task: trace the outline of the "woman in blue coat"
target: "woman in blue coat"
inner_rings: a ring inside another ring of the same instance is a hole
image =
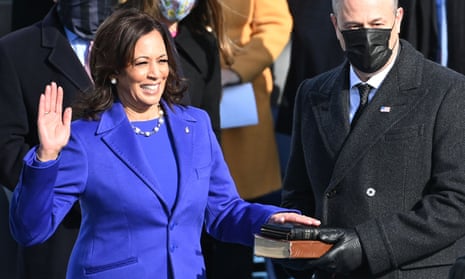
[[[46,87],[39,104],[38,128],[40,143],[25,156],[23,170],[11,204],[10,219],[11,229],[16,240],[25,246],[41,243],[49,238],[75,202],[79,201],[82,209],[82,224],[68,267],[67,278],[126,278],[206,278],[200,242],[200,236],[203,224],[211,235],[220,240],[252,245],[254,235],[265,222],[294,222],[318,226],[319,221],[282,208],[247,203],[239,198],[206,113],[199,109],[178,104],[185,89],[184,81],[178,72],[177,57],[168,31],[150,16],[131,9],[114,12],[99,28],[93,45],[90,64],[95,87],[92,93],[83,94],[73,108],[79,119],[71,123],[72,113],[71,108],[62,109],[63,90],[54,82]]]

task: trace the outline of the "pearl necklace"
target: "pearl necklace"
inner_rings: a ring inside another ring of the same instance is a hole
[[[152,130],[148,131],[143,131],[139,128],[133,125],[132,126],[134,132],[138,135],[142,135],[146,137],[147,137],[151,136],[155,134],[159,131],[161,126],[164,122],[164,112],[161,108],[160,106],[158,107],[159,111],[159,118],[157,124]]]

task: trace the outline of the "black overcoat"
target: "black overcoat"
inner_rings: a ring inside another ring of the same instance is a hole
[[[392,68],[353,130],[349,133],[348,102],[349,68],[347,62],[336,69],[304,82],[298,89],[290,159],[283,187],[283,206],[301,209],[304,213],[321,219],[323,226],[354,228],[359,235],[366,258],[366,264],[355,273],[340,278],[426,278],[447,278],[447,272],[459,255],[465,255],[465,140],[465,77],[426,59],[408,43],[402,40],[400,53]],[[318,278],[327,278],[323,273]]]

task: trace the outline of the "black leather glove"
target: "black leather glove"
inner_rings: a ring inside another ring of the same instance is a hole
[[[363,252],[358,235],[353,229],[334,229],[334,231],[321,231],[319,238],[322,241],[335,244],[329,251],[319,258],[311,261],[311,265],[317,268],[322,269],[328,272],[343,273],[348,273],[360,267],[363,262]]]
[[[331,273],[348,273],[356,269],[362,265],[363,261],[363,253],[357,233],[352,229],[324,228],[315,228],[315,239],[335,245],[330,250],[321,257],[317,259],[305,260],[273,260],[276,262],[281,264],[286,268],[294,270],[304,270],[321,269]]]

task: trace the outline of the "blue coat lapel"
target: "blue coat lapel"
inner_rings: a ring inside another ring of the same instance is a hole
[[[159,190],[159,185],[157,180],[153,174],[153,170],[149,165],[144,154],[131,127],[123,108],[120,103],[115,103],[112,108],[102,114],[101,120],[97,132],[98,134],[102,134],[102,140],[115,155],[123,161],[128,167],[133,172],[143,181],[160,200],[164,206],[166,211],[170,212]],[[195,120],[189,115],[185,113],[182,108],[175,106],[171,109],[163,102],[165,109],[167,127],[172,136],[176,158],[180,174],[178,200],[181,196],[183,191],[188,184],[189,174],[188,170],[192,168],[192,156],[184,156],[187,154],[192,154],[193,144],[192,136]]]
[[[194,145],[195,125],[196,121],[192,116],[185,112],[184,108],[179,106],[175,106],[171,109],[165,106],[168,127],[172,137],[173,147],[178,165],[179,179],[178,197],[175,205],[173,211],[178,207],[176,206],[179,202],[185,196],[184,193],[188,187],[191,175],[195,175],[193,165],[193,160]]]

